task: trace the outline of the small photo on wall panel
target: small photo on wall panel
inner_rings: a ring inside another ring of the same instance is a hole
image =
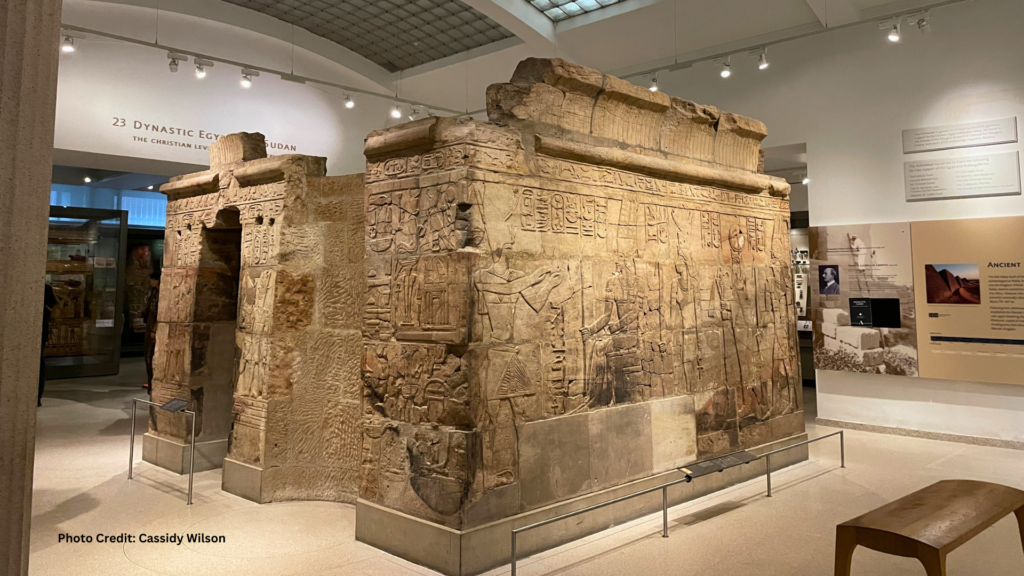
[[[917,306],[920,375],[924,377],[985,382],[1024,384],[1024,243],[1024,217],[1007,217],[919,222],[911,223]]]

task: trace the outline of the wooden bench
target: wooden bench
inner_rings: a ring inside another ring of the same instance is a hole
[[[944,480],[837,526],[836,537],[835,576],[850,576],[853,552],[858,545],[889,554],[920,559],[928,576],[946,576],[946,555],[960,546],[1008,514],[1015,513],[1022,540],[1024,544],[1024,491],[992,483],[966,480]]]

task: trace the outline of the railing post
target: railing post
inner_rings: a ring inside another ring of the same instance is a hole
[[[195,447],[195,433],[196,415],[193,411],[191,414],[191,446],[190,465],[189,482],[187,506],[192,504],[193,482]]]
[[[770,454],[765,456],[766,462],[766,467],[767,489],[767,497],[772,497],[771,474],[771,458]]]
[[[133,472],[133,456],[135,433],[135,429],[137,406],[137,399],[132,398],[132,417],[130,437],[131,440],[129,458],[129,466],[128,479],[131,480]]]
[[[512,533],[511,544],[511,576],[516,576],[516,559],[517,553],[516,549],[517,541],[517,534],[513,529]]]
[[[841,468],[845,468],[845,448],[844,431],[840,431],[841,455]]]
[[[667,486],[662,488],[663,496],[663,532],[662,536],[665,538],[668,538],[668,511],[667,513],[668,505],[667,490]]]

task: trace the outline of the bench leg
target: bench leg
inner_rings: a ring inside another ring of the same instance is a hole
[[[850,576],[851,572],[853,554],[857,545],[856,536],[856,529],[844,526],[837,526],[836,533],[835,565],[834,570],[835,576]]]
[[[944,554],[933,548],[927,548],[923,546],[919,546],[918,553],[918,558],[925,568],[927,576],[946,576],[946,558]]]
[[[1022,541],[1022,545],[1024,545],[1024,507],[1023,507],[1016,510],[1015,513]]]

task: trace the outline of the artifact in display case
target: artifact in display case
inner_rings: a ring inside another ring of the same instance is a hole
[[[126,219],[123,211],[52,207],[47,250],[46,281],[52,288],[57,301],[51,313],[45,352],[48,379],[92,375],[117,374],[119,359],[119,330],[122,320],[119,312],[122,297],[123,261],[121,253]]]

